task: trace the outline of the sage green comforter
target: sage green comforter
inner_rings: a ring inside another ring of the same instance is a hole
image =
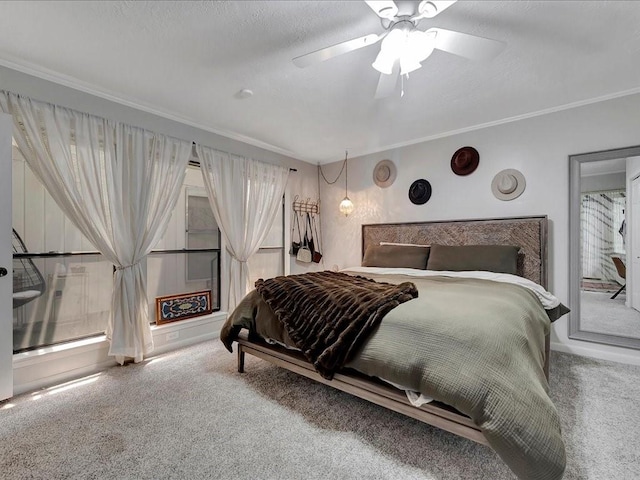
[[[418,289],[419,296],[391,310],[347,365],[365,374],[382,378],[447,404],[467,415],[480,427],[492,447],[520,479],[535,480],[556,480],[562,478],[565,466],[565,453],[558,414],[547,393],[548,386],[544,371],[544,339],[549,330],[550,320],[535,294],[521,286],[485,280],[443,277],[418,278],[399,275],[367,276],[376,280],[394,283],[412,281]],[[228,347],[240,328],[244,327],[255,333],[286,343],[290,341],[273,314],[256,293],[251,292],[228,319],[221,333],[221,339]]]

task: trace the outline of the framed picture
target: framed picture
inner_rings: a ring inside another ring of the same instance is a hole
[[[160,325],[198,316],[206,315],[212,313],[211,298],[211,290],[192,292],[181,294],[160,297],[156,297],[156,324]]]

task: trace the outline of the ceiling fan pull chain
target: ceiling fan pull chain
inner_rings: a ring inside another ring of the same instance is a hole
[[[404,79],[405,75],[402,75],[401,76],[401,99],[404,95]],[[408,74],[406,74],[407,78],[408,76]]]

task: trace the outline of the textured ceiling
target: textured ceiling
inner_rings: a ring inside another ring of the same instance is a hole
[[[373,99],[379,75],[371,66],[379,46],[371,46],[304,69],[292,65],[291,58],[358,36],[384,31],[379,19],[362,1],[249,1],[199,2],[194,1],[0,2],[0,64],[64,78],[66,84],[77,84],[218,133],[314,163],[340,160],[347,147],[352,157],[526,115],[623,93],[640,91],[640,2],[546,1],[460,1],[432,20],[422,20],[421,30],[435,26],[505,41],[508,47],[490,63],[476,63],[436,50],[404,84],[405,95],[378,100]],[[241,100],[237,94],[242,88],[252,89],[255,96]],[[398,2],[403,9],[412,9],[417,2]]]

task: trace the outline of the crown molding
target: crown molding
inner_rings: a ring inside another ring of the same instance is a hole
[[[0,58],[0,65],[45,80],[99,97],[113,102],[221,136],[314,165],[332,163],[338,161],[333,158],[328,158],[321,160],[312,158],[268,143],[248,136],[206,125],[171,111],[164,110],[75,78],[31,63],[12,59],[6,56]],[[565,104],[524,114],[504,118],[499,120],[483,123],[419,138],[366,150],[350,150],[351,158],[360,157],[379,153],[483,129],[580,107],[640,93],[640,87]]]
[[[27,62],[10,59],[6,55],[0,58],[0,65],[26,74],[89,94],[125,106],[202,130],[208,132],[257,147],[295,159],[311,163],[311,160],[302,159],[294,152],[242,134],[213,127],[171,111],[158,108],[135,99],[78,79],[74,77]]]
[[[452,130],[404,142],[394,144],[370,150],[352,152],[352,158],[374,154],[427,142],[469,132],[514,122],[580,107],[640,93],[640,87],[631,89],[585,100],[570,103],[559,106],[497,120],[454,130]],[[336,160],[331,160],[331,163],[336,162]]]

